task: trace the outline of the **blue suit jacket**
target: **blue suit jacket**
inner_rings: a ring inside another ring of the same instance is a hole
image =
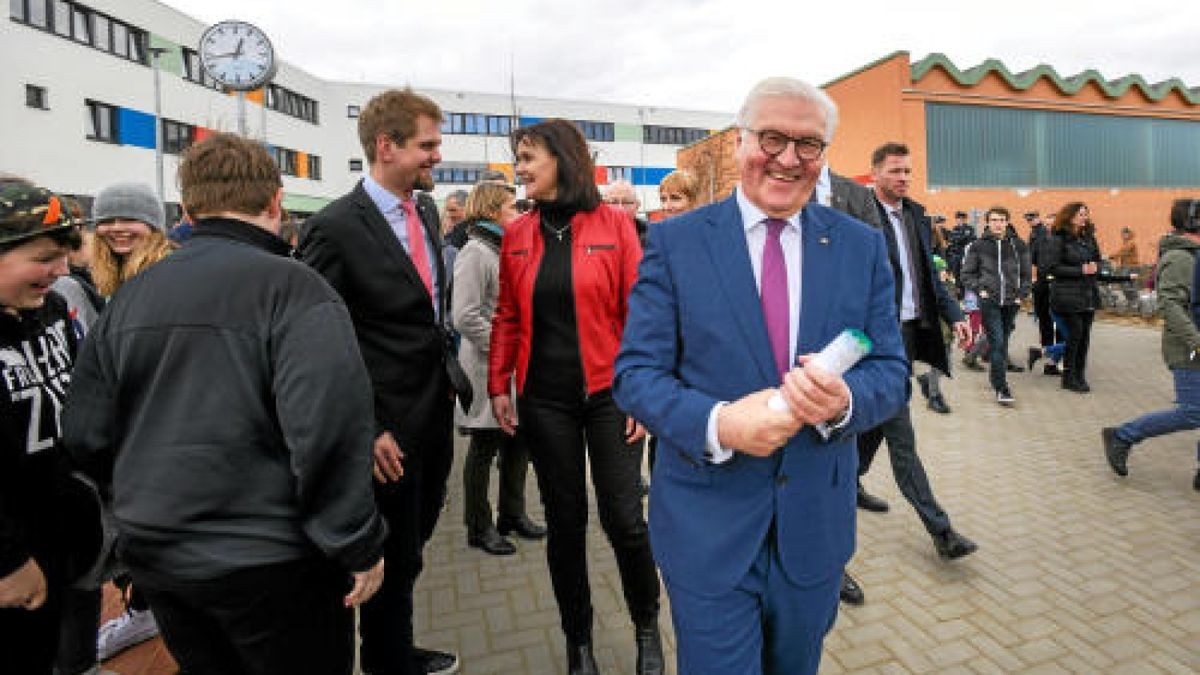
[[[817,352],[847,327],[865,331],[874,343],[874,352],[843,376],[853,395],[853,415],[846,426],[827,440],[807,426],[769,458],[757,458],[739,453],[719,466],[704,460],[706,425],[712,406],[779,384],[737,202],[731,198],[651,227],[637,282],[632,291],[622,347],[616,363],[614,393],[621,408],[645,424],[660,440],[651,493],[650,526],[654,554],[667,580],[700,595],[716,595],[732,589],[746,575],[773,525],[785,575],[798,586],[819,583],[840,572],[855,549],[856,435],[891,417],[908,398],[908,368],[896,315],[893,282],[884,236],[869,226],[829,208],[811,203],[803,209],[802,232],[802,294],[797,352]]]

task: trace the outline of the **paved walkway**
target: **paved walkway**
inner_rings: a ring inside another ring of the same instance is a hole
[[[937,495],[958,529],[980,543],[979,553],[952,564],[939,560],[917,517],[898,494],[883,452],[865,482],[869,490],[893,504],[889,514],[859,513],[859,550],[849,567],[865,586],[867,605],[845,608],[828,639],[821,673],[1200,673],[1200,494],[1191,489],[1198,433],[1180,434],[1139,445],[1130,460],[1130,476],[1121,480],[1108,471],[1099,444],[1099,427],[1170,405],[1171,381],[1160,361],[1157,329],[1102,323],[1095,328],[1090,379],[1095,391],[1085,396],[1059,390],[1057,380],[1040,374],[1013,374],[1009,380],[1018,402],[1013,410],[999,408],[991,397],[985,373],[963,372],[944,388],[954,413],[942,417],[925,409],[918,393],[913,405],[919,448]],[[416,602],[416,620],[422,645],[455,650],[463,657],[463,673],[564,673],[563,645],[541,544],[522,544],[516,557],[493,558],[466,547],[457,470],[449,508],[430,547]],[[589,540],[598,660],[605,673],[632,673],[632,628],[625,612],[614,559],[594,518]],[[115,660],[108,667],[124,675],[174,672],[157,640]],[[1027,317],[1022,316],[1012,355],[1021,358],[1034,333]],[[669,617],[663,614],[664,637],[674,659]]]

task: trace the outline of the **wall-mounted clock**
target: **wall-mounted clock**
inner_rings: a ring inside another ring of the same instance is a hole
[[[202,34],[198,50],[202,66],[218,83],[229,89],[237,91],[247,91],[260,88],[272,79],[277,69],[275,54],[271,43],[263,31],[254,25],[242,21],[230,20],[214,24]]]

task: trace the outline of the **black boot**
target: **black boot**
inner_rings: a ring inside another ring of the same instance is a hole
[[[660,636],[657,624],[652,624],[646,627],[635,628],[635,637],[637,649],[637,657],[635,671],[636,675],[662,675],[665,671],[665,664],[662,649]]]
[[[568,675],[599,675],[598,667],[594,659],[593,648],[590,641],[578,645],[567,641]]]

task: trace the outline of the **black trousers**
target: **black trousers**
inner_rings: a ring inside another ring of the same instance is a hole
[[[1066,325],[1067,335],[1064,356],[1062,364],[1063,368],[1062,378],[1064,383],[1079,383],[1085,381],[1087,360],[1090,343],[1090,335],[1095,312],[1086,312],[1064,312],[1059,315]]]
[[[435,419],[429,420],[432,443],[420,452],[407,451],[403,461],[404,475],[400,481],[375,486],[377,506],[390,527],[383,547],[387,568],[383,583],[374,597],[360,608],[359,625],[361,667],[369,675],[414,675],[421,672],[413,659],[413,590],[423,566],[422,548],[432,535],[445,502],[447,481],[452,461],[451,409],[448,405],[438,409]]]
[[[525,498],[525,486],[529,462],[527,451],[520,439],[509,435],[498,429],[471,429],[468,449],[463,468],[464,502],[464,522],[470,535],[478,535],[494,524],[493,514],[489,500],[489,487],[492,463],[499,455],[499,487],[498,510],[501,519],[515,519],[526,515]]]
[[[21,608],[0,608],[0,643],[4,645],[0,653],[0,672],[36,675],[50,675],[53,668],[59,635],[61,608],[61,587],[48,584],[47,602],[37,610],[31,611]]]
[[[280,673],[350,675],[353,665],[353,613],[343,606],[343,597],[351,585],[349,575],[325,559],[310,559],[245,569],[212,580],[192,581],[165,578],[161,575],[133,572],[134,580],[149,603],[168,648],[183,672],[189,675],[274,675]]]
[[[1040,343],[1043,348],[1056,343],[1054,323],[1051,314],[1049,295],[1049,283],[1043,280],[1034,282],[1032,289],[1032,295],[1034,311],[1038,326]]]
[[[890,461],[897,486],[910,505],[915,509],[930,535],[939,534],[951,528],[950,519],[934,497],[931,486],[916,449],[915,431],[912,425],[909,407],[907,402],[898,413],[878,426],[859,435],[857,442],[859,461],[858,476],[866,474],[882,442],[886,439]],[[902,332],[908,356],[911,362],[916,331],[910,321],[902,325]]]
[[[527,398],[520,399],[521,433],[525,433],[544,505],[547,522],[547,559],[564,633],[571,643],[580,644],[591,640],[593,616],[587,567],[586,534],[588,515],[586,475],[589,459],[599,518],[615,554],[627,605],[635,626],[653,626],[658,618],[660,585],[649,542],[640,487],[643,442],[627,443],[625,439],[626,415],[617,408],[609,390],[580,401],[560,402]]]

